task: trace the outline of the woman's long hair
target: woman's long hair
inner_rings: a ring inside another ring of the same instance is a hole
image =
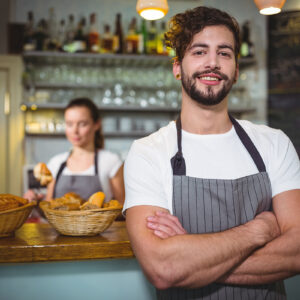
[[[101,119],[98,108],[91,99],[82,97],[84,98],[76,98],[70,101],[68,105],[66,106],[65,111],[69,109],[69,108],[78,107],[86,107],[90,112],[90,114],[92,118],[95,123],[102,120]],[[94,143],[96,149],[102,149],[104,146],[104,137],[102,131],[102,126],[101,122],[100,122],[100,126],[98,130],[95,132]]]

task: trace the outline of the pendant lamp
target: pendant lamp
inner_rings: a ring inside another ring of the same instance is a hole
[[[169,9],[168,5],[167,0],[138,0],[137,2],[136,9],[139,14],[145,19],[150,20],[155,20],[163,18],[167,13]]]
[[[258,8],[260,13],[264,15],[271,15],[276,14],[281,12],[281,8],[282,8],[286,0],[254,0],[255,3]]]

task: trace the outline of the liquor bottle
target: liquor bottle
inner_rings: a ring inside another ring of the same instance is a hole
[[[113,51],[113,36],[110,31],[110,26],[107,24],[105,24],[104,27],[104,32],[102,36],[101,45],[101,52],[106,53],[112,53]]]
[[[138,53],[142,54],[146,54],[146,44],[148,37],[148,35],[146,23],[145,19],[142,18],[140,29],[138,33],[138,38],[139,36],[138,43]]]
[[[242,33],[241,44],[240,53],[241,57],[253,57],[254,55],[254,46],[252,42],[250,40],[250,25],[249,21],[247,21],[243,24],[242,29]]]
[[[27,22],[25,26],[25,30],[23,46],[23,50],[26,51],[32,51],[36,48],[34,36],[34,16],[32,11],[29,11],[27,15]]]
[[[168,55],[168,52],[166,47],[164,33],[165,35],[166,29],[166,24],[164,21],[160,23],[161,27],[157,37],[157,54],[164,55]]]
[[[124,52],[123,39],[123,32],[121,18],[121,14],[119,13],[116,15],[115,26],[114,43],[114,47],[113,45],[114,52],[120,54]]]
[[[136,18],[132,18],[131,23],[130,22],[128,33],[126,37],[126,41],[125,46],[126,44],[125,50],[126,48],[126,53],[133,54],[137,54],[138,52],[138,48],[139,36],[136,29]]]
[[[74,43],[75,52],[86,52],[87,48],[87,41],[86,37],[84,33],[84,30],[86,22],[85,18],[83,16],[78,23],[74,38],[73,45]]]
[[[57,50],[57,25],[56,16],[54,8],[50,8],[49,11],[49,16],[47,24],[48,37],[49,37],[47,44],[47,50]]]
[[[157,34],[156,23],[153,19],[151,22],[150,20],[150,26],[148,32],[148,38],[146,44],[146,48],[147,54],[157,54]]]
[[[36,42],[36,49],[37,51],[41,51],[46,50],[46,42],[48,37],[47,30],[47,23],[45,19],[41,19],[38,23],[36,32],[34,34],[34,38]]]
[[[90,16],[90,24],[88,36],[88,44],[89,52],[95,53],[99,53],[100,49],[100,35],[97,29],[96,18],[96,13],[92,13]]]
[[[57,46],[58,50],[62,51],[63,50],[63,46],[66,40],[66,28],[65,21],[66,20],[62,19],[59,24],[58,29],[57,42]]]
[[[68,24],[66,28],[66,39],[65,44],[69,44],[73,42],[75,34],[74,15],[73,17],[73,15],[69,15],[69,19]]]

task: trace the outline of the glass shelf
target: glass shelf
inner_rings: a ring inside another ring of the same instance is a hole
[[[59,64],[63,63],[68,64],[68,63],[77,64],[81,65],[81,64],[94,66],[98,65],[105,66],[125,66],[127,65],[131,67],[138,66],[146,67],[165,66],[172,66],[172,58],[168,56],[158,55],[139,55],[117,54],[102,54],[80,53],[49,52],[45,51],[38,52],[35,51],[31,52],[23,52],[23,59],[27,62],[49,64]]]
[[[126,66],[132,67],[139,66],[146,67],[171,66],[173,60],[170,56],[156,55],[140,55],[118,54],[102,54],[80,53],[49,52],[47,51],[31,51],[23,53],[23,58],[25,62],[29,62],[41,64],[60,64],[64,63],[67,64],[69,63],[83,65],[90,65],[94,66],[98,65],[105,66]],[[240,58],[239,61],[240,66],[248,66],[256,63],[255,57],[250,57],[248,58]]]
[[[179,112],[179,108],[159,107],[143,107],[121,106],[98,106],[99,110],[105,111],[110,112],[108,111],[115,112],[120,112],[124,111],[129,112],[156,112],[175,113]],[[25,102],[27,103],[22,103],[21,108],[23,111],[30,110],[28,111],[45,110],[64,110],[67,104],[63,103],[49,103],[43,104],[31,103]]]
[[[117,132],[104,132],[103,134],[105,138],[139,138],[144,137],[151,134],[152,132],[137,131],[125,132],[121,132],[115,131]],[[57,133],[58,132],[25,132],[25,133],[27,137],[42,138],[65,138],[65,133],[61,132]]]

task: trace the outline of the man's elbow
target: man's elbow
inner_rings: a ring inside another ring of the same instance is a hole
[[[173,267],[167,262],[158,262],[160,263],[153,264],[151,270],[145,270],[144,268],[147,277],[152,284],[158,289],[162,290],[167,289],[173,287],[179,287],[182,279],[178,278],[178,274],[179,275]]]

